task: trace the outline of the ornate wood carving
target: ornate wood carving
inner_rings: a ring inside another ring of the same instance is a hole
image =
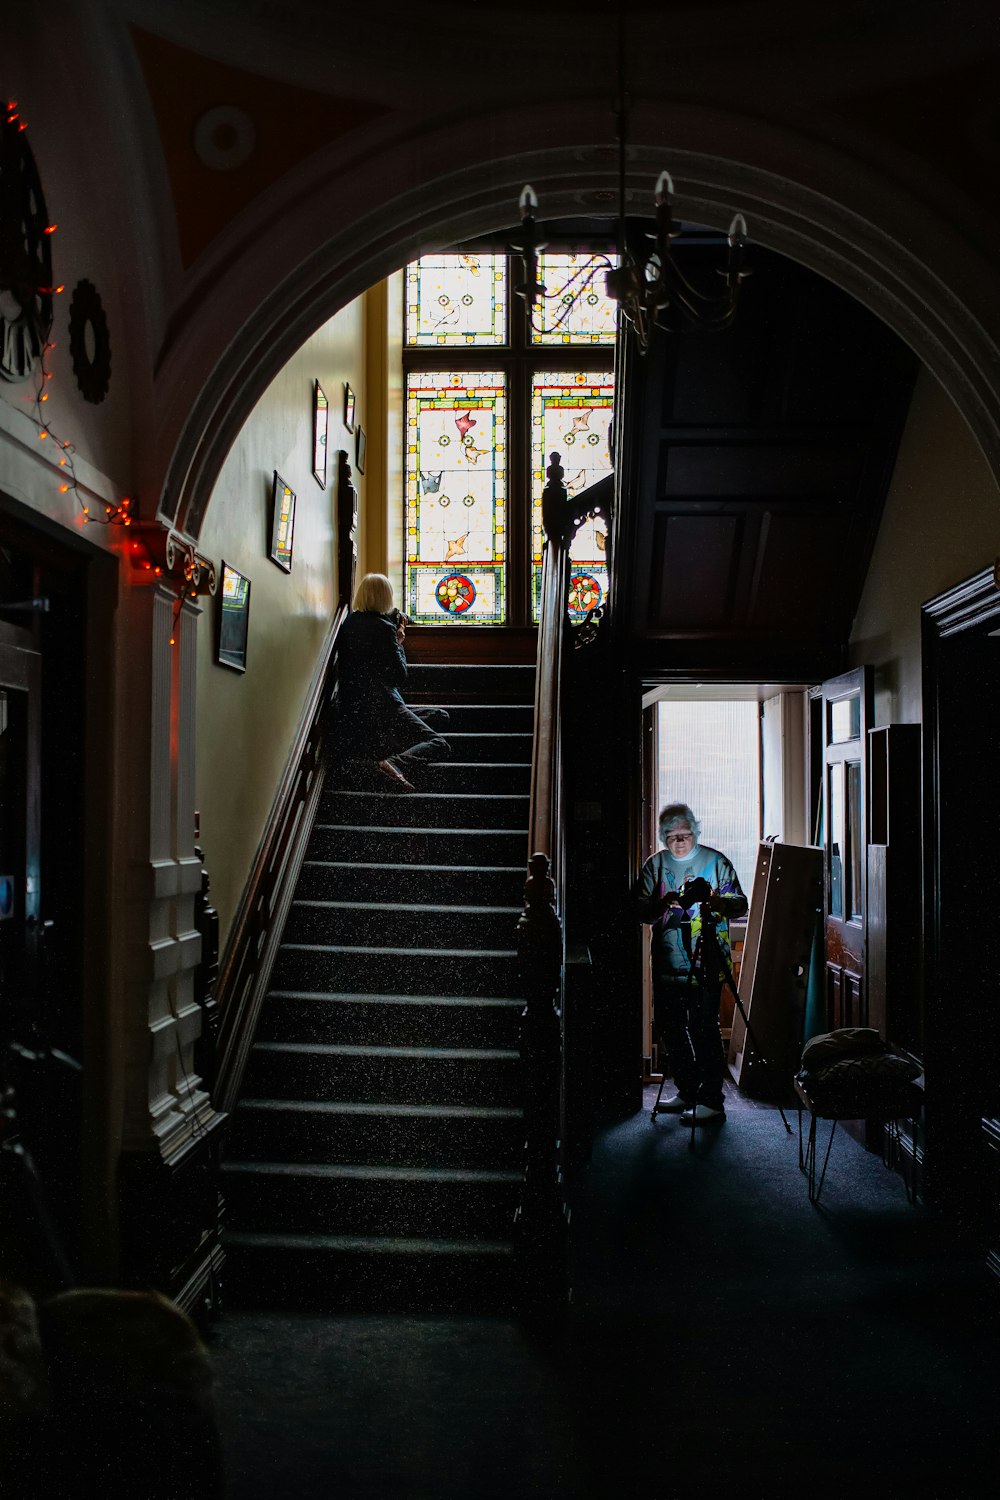
[[[192,541],[179,533],[156,522],[137,524],[133,534],[135,545],[132,557],[133,568],[151,572],[156,579],[164,581],[189,597],[215,594],[218,580],[214,562],[197,551]]]

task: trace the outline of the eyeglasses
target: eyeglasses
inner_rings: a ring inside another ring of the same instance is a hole
[[[684,831],[676,831],[667,834],[664,839],[664,844],[679,843],[685,843],[694,839],[694,833],[690,830]]]

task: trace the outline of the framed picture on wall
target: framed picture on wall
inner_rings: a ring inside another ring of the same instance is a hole
[[[356,437],[356,467],[359,473],[363,475],[365,473],[366,451],[367,438],[364,430],[359,424],[357,428]]]
[[[291,572],[292,560],[296,495],[274,470],[272,493],[272,522],[271,526],[270,559],[286,572]]]
[[[221,574],[221,581],[217,596],[217,663],[240,672],[246,671],[250,593],[251,581],[223,560]]]
[[[354,433],[355,413],[355,395],[349,383],[344,383],[344,425],[349,433]]]
[[[329,402],[318,380],[314,384],[314,431],[313,472],[315,478],[322,488],[326,489],[327,479],[327,447],[329,416]]]

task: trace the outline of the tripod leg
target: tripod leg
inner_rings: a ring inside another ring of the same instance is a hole
[[[721,949],[718,949],[718,956],[723,973],[725,983],[729,988],[734,998],[734,1002],[745,1025],[747,1037],[765,1070],[773,1076],[773,1068],[763,1052],[752,1029],[747,1013],[739,996],[731,966]],[[780,1104],[778,1104],[778,1111],[787,1133],[791,1134],[791,1127]]]

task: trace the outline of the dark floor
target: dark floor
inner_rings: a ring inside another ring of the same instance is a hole
[[[648,1110],[604,1131],[573,1188],[573,1301],[558,1329],[543,1337],[506,1318],[228,1313],[213,1340],[232,1500],[291,1495],[306,1500],[613,1500],[686,1500],[732,1487],[746,1500],[880,1495],[975,1500],[998,1492],[999,1293],[975,1249],[955,1246],[942,1223],[907,1203],[902,1181],[839,1129],[820,1208],[809,1204],[794,1137],[786,1135],[776,1111],[732,1097],[726,1123],[691,1135],[675,1116],[649,1120]]]

